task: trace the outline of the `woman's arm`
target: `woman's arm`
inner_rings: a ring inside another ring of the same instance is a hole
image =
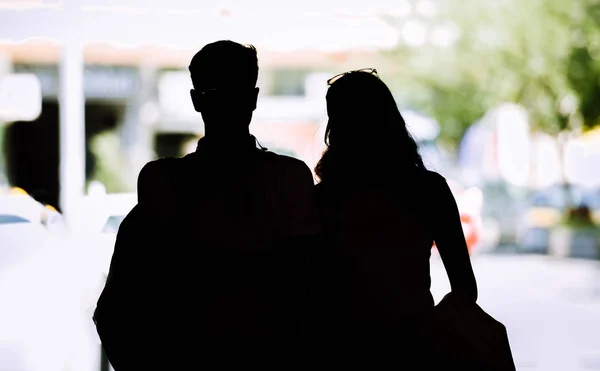
[[[439,252],[448,275],[451,286],[452,292],[459,294],[475,302],[478,296],[477,286],[470,259],[464,235],[457,205],[454,197],[445,179],[437,173],[433,173],[435,177],[432,183],[432,195],[434,202],[432,206],[432,211],[434,214],[434,239]]]

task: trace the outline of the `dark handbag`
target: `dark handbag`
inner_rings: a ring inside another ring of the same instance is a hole
[[[475,303],[465,299],[455,293],[450,293],[434,308],[431,326],[433,346],[439,366],[449,369],[466,370],[479,370],[512,371],[516,370],[510,346],[506,328],[503,324],[494,319]]]

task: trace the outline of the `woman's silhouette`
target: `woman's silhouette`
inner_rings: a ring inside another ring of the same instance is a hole
[[[329,355],[332,349],[338,349],[338,360],[355,361],[361,354],[373,360],[406,363],[409,359],[423,361],[428,353],[427,325],[434,303],[430,290],[430,275],[429,262],[433,241],[437,245],[450,280],[452,291],[474,301],[477,297],[477,288],[469,257],[456,203],[445,179],[437,173],[428,171],[424,165],[415,142],[409,133],[391,92],[373,68],[344,73],[328,80],[327,104],[328,120],[325,137],[327,147],[315,170],[319,182],[316,186],[316,195],[322,218],[325,242],[316,260],[319,264],[317,290],[319,339],[327,343]]]

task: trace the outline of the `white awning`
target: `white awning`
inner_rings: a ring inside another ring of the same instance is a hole
[[[228,39],[253,44],[263,49],[277,51],[304,49],[314,49],[322,51],[340,51],[362,49],[378,49],[395,47],[399,37],[398,30],[384,22],[381,17],[385,13],[393,13],[406,8],[406,4],[398,0],[389,0],[372,2],[335,0],[327,2],[312,0],[291,3],[261,0],[251,2],[238,0],[219,5],[219,2],[196,1],[177,1],[121,0],[117,1],[79,0],[74,5],[56,6],[47,5],[52,1],[39,1],[36,7],[32,1],[0,1],[0,22],[3,26],[0,32],[0,40],[19,42],[34,37],[47,38],[60,41],[73,40],[80,42],[105,42],[130,46],[149,45],[162,45],[196,49],[209,42],[221,39]],[[28,4],[25,10],[16,11],[13,4]]]

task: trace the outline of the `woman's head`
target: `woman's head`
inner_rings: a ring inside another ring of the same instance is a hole
[[[354,174],[374,178],[420,169],[425,169],[416,144],[408,131],[392,94],[387,86],[376,74],[375,70],[362,70],[347,73],[333,79],[326,96],[328,119],[325,136],[327,148],[316,168],[316,173],[322,182],[327,178],[350,177],[356,179]]]

